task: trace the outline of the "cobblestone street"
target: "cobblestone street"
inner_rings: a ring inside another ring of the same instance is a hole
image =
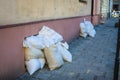
[[[117,36],[117,28],[114,27],[114,23],[119,20],[117,19],[113,19],[106,21],[107,22],[103,25],[100,25],[95,27],[96,32],[96,36],[93,38],[89,37],[85,38],[79,37],[74,40],[69,44],[70,46],[70,47],[69,51],[72,53],[73,59],[72,63],[69,63],[65,62],[63,66],[61,68],[51,71],[45,65],[45,68],[36,72],[36,73],[31,76],[27,73],[26,72],[23,76],[22,74],[18,79],[15,80],[113,80],[114,65],[114,61],[116,52]]]

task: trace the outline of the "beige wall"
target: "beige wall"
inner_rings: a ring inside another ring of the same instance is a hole
[[[0,25],[13,24],[19,23],[23,23],[27,22],[36,21],[52,19],[65,18],[70,17],[81,16],[90,15],[91,13],[91,0],[87,0],[87,4],[80,3],[79,0],[0,0]]]

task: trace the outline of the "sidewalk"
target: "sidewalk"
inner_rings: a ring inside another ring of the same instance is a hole
[[[114,23],[118,20],[116,19],[112,19],[107,21],[106,22],[104,25],[100,25],[95,28],[97,33],[95,37],[96,38],[87,37],[86,39],[81,37],[79,37],[73,41],[70,45],[70,49],[69,50],[72,54],[73,58],[73,62],[72,63],[68,63],[66,62],[61,68],[51,71],[46,67],[43,69],[38,71],[34,74],[31,76],[27,73],[26,72],[23,76],[22,74],[18,79],[15,80],[111,80],[113,79],[114,65],[114,60],[116,51],[117,37],[117,28],[114,27]]]

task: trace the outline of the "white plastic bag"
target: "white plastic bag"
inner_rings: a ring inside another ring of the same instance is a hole
[[[92,37],[95,37],[96,32],[94,28],[94,27],[90,21],[86,21],[84,18],[84,22],[86,29],[87,34]]]
[[[58,50],[57,46],[55,45],[50,46],[48,49],[48,47],[44,48],[44,52],[48,65],[51,71],[52,70],[53,70],[63,65],[63,63],[64,63],[61,55],[59,51]]]
[[[94,27],[90,21],[84,21],[85,26],[90,26],[91,29],[95,28]]]
[[[41,65],[39,60],[37,59],[30,59],[29,61],[25,61],[26,66],[27,70],[31,76],[35,71],[36,71],[41,68]]]
[[[33,59],[44,58],[44,56],[43,52],[39,49],[32,47],[26,47],[24,48],[25,60],[27,61],[31,59]]]
[[[90,25],[92,24],[88,21],[84,21],[85,27],[86,25],[86,30],[87,34],[91,34],[89,33],[93,30],[93,26]]]
[[[80,36],[84,37],[85,39],[87,36],[87,32],[86,27],[84,23],[80,23]]]
[[[89,34],[89,36],[94,37],[95,37],[96,31],[93,29]]]

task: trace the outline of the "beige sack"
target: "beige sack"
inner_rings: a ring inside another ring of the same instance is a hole
[[[44,52],[48,65],[51,71],[52,70],[53,70],[59,67],[64,63],[61,55],[59,51],[58,50],[57,46],[55,45],[50,46],[48,49],[48,47],[44,48]]]
[[[31,59],[33,59],[44,58],[44,56],[43,52],[39,49],[33,47],[27,48],[25,46],[24,50],[25,56],[25,60],[27,61]]]

